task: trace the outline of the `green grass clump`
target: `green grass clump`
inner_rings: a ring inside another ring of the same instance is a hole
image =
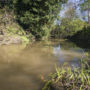
[[[86,61],[85,60],[81,60],[81,67],[79,68],[74,68],[73,71],[70,67],[64,68],[64,66],[61,68],[57,67],[56,69],[56,73],[52,74],[50,74],[50,80],[46,82],[46,83],[43,89],[41,90],[61,90],[62,86],[63,88],[63,90],[89,90],[90,88],[90,68]]]

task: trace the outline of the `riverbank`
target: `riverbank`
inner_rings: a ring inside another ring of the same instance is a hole
[[[27,30],[24,29],[18,22],[15,15],[14,11],[10,9],[7,8],[9,7],[5,7],[1,9],[0,12],[0,45],[6,45],[13,44],[28,43],[31,41],[34,41],[35,40],[33,35]]]
[[[86,24],[82,30],[80,31],[79,31],[70,38],[70,40],[77,44],[79,46],[83,48],[87,48],[85,49],[89,48],[90,50],[90,24]]]
[[[41,90],[89,90],[90,88],[90,61],[88,64],[86,60],[89,60],[87,59],[85,60],[81,60],[81,67],[80,68],[76,68],[72,69],[73,68],[63,66],[62,68],[58,68],[57,66],[56,71],[56,73],[52,74],[50,74],[49,80],[47,80],[43,89]]]
[[[27,43],[25,44],[35,41],[34,39],[30,38],[30,39],[26,36],[25,35],[21,36],[17,35],[0,35],[0,45],[7,45],[14,44],[18,44]]]
[[[28,43],[35,40],[33,35],[30,33],[26,33],[26,31],[16,22],[12,22],[10,25],[9,23],[5,25],[0,25],[0,45],[5,45],[14,44],[27,43]]]

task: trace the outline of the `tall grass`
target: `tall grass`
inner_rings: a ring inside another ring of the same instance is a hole
[[[81,60],[80,64],[81,62],[81,67],[79,68],[74,68],[72,71],[72,68],[68,67],[64,68],[64,66],[61,68],[57,67],[56,69],[56,73],[52,74],[50,74],[50,78],[45,84],[44,88],[41,90],[62,90],[63,87],[63,90],[90,90],[90,68],[87,62],[87,59],[81,59]]]

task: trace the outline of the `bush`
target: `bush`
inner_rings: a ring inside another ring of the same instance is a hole
[[[62,4],[62,3],[66,3],[64,2],[68,0],[13,0],[13,3],[17,17],[17,19],[19,22],[25,29],[29,29],[32,34],[33,35],[37,38],[36,39],[48,38],[50,32],[52,28],[51,28],[54,23],[54,20],[57,18],[58,14],[59,13],[61,8],[60,8]]]
[[[44,86],[43,90],[89,90],[90,88],[90,68],[86,61],[85,60],[81,60],[81,68],[76,68],[72,70],[72,69],[68,67],[69,68],[66,67],[65,69],[65,66],[61,68],[56,68],[56,73],[52,74],[50,74],[50,80],[46,82],[45,86]]]
[[[53,34],[54,34],[55,37],[60,38],[66,38],[71,37],[77,33],[79,31],[81,31],[86,23],[80,20],[81,19],[77,19],[69,20],[68,18],[64,18],[61,20],[61,24],[60,25],[56,25],[56,27]]]
[[[79,43],[82,43],[83,47],[85,47],[86,49],[86,47],[90,48],[90,24],[86,24],[82,30],[77,32],[76,34],[71,37],[71,40],[74,41],[79,45]]]

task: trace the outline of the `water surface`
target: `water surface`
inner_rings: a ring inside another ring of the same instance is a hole
[[[55,71],[55,65],[60,66],[64,64],[65,62],[69,64],[68,65],[75,67],[79,67],[79,62],[80,58],[84,58],[85,56],[84,54],[85,50],[76,46],[76,45],[71,42],[67,41],[51,41],[45,42],[41,41],[43,42],[36,42],[32,44],[24,45],[6,45],[0,46],[0,90],[41,90],[43,84],[43,80],[48,76],[48,74]]]

